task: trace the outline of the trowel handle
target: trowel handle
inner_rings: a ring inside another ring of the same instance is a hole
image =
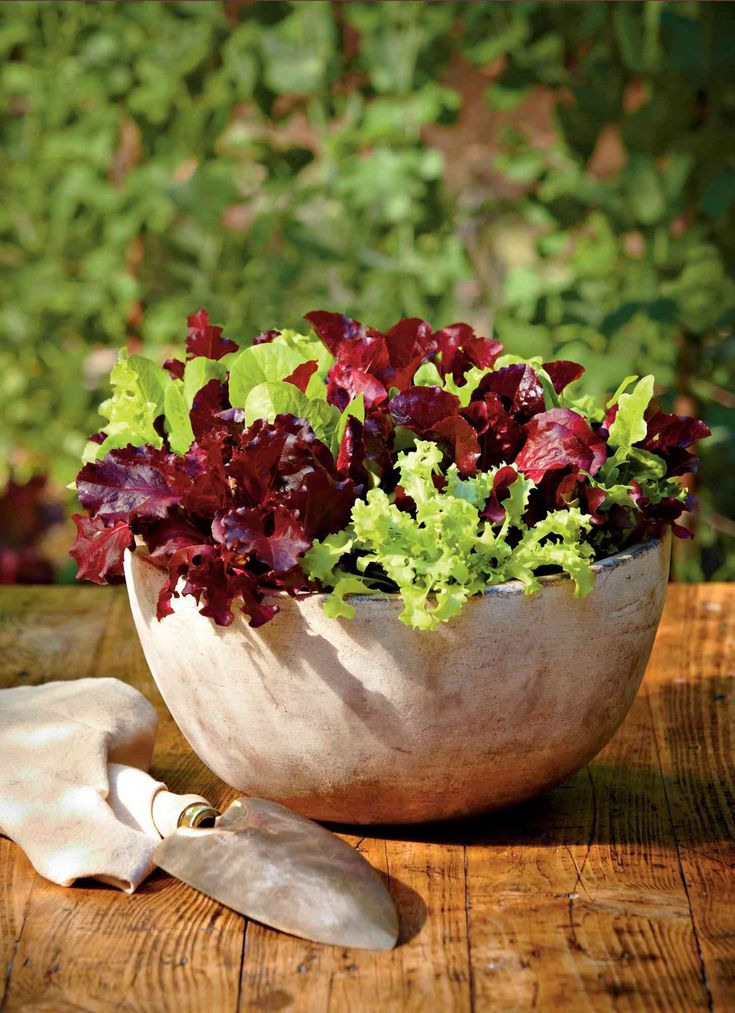
[[[168,791],[165,785],[138,768],[117,764],[108,764],[109,790],[108,801],[118,819],[128,825],[153,837],[167,837],[180,826],[195,827],[211,825],[219,814],[205,798],[195,794],[179,795]]]

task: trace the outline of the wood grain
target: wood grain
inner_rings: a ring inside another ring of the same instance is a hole
[[[470,898],[469,932],[477,1008],[509,1010],[521,1008],[596,1010],[625,1008],[679,1010],[707,1009],[707,1004],[685,890],[681,880],[647,706],[639,699],[619,735],[591,766],[544,798],[517,811],[487,818],[487,832],[478,834],[478,846],[467,845]]]
[[[457,844],[441,845],[369,837],[357,838],[346,836],[379,871],[389,875],[391,890],[401,915],[401,936],[398,948],[388,954],[316,946],[293,938],[279,937],[273,932],[251,922],[248,928],[248,943],[243,968],[242,1009],[352,1011],[399,1010],[411,1013],[423,1010],[462,1011],[471,1009],[466,923],[463,847]]]
[[[92,883],[69,891],[37,879],[27,899],[5,1002],[6,1009],[103,1010],[121,1007],[127,1010],[237,1010],[245,919],[171,878],[158,872],[132,897]],[[125,594],[93,591],[94,607],[80,613],[73,609],[66,621],[79,631],[75,634],[60,623],[55,629],[74,663],[62,672],[57,667],[56,652],[42,653],[40,658],[52,657],[55,662],[41,669],[25,656],[27,639],[22,633],[14,657],[28,663],[30,681],[38,682],[72,673],[74,677],[91,674],[121,678],[145,692],[158,708],[161,722],[152,772],[176,789],[206,794],[218,805],[230,793],[187,748],[152,683],[130,621]],[[50,632],[59,608],[44,611],[44,629]],[[22,885],[14,891],[14,910],[21,906]],[[2,841],[3,848],[19,853],[8,841]],[[64,592],[73,600],[78,592]]]
[[[64,891],[38,878],[16,846],[0,838],[0,1010],[253,1010],[332,1011],[605,1010],[735,1010],[735,777],[733,766],[735,715],[735,587],[671,587],[664,619],[642,691],[618,736],[589,767],[543,798],[505,812],[461,823],[355,834],[338,828],[387,877],[401,915],[401,944],[392,953],[380,954],[312,945],[250,923],[159,872],[133,897],[91,883]],[[0,687],[94,674],[120,677],[141,689],[158,707],[161,721],[153,772],[176,790],[194,790],[223,805],[233,796],[192,754],[165,709],[141,656],[122,589],[0,589]]]
[[[681,871],[691,911],[701,963],[701,972],[713,1009],[735,1009],[735,589],[731,584],[676,588],[664,618],[649,669],[645,690],[656,729],[656,738]]]

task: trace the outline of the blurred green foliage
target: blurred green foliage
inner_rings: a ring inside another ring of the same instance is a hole
[[[667,407],[699,412],[713,427],[700,482],[704,508],[698,547],[679,558],[680,576],[735,578],[733,505],[735,501],[735,282],[735,14],[732,4],[444,3],[5,3],[0,10],[0,469],[49,470],[58,481],[70,481],[87,434],[99,426],[95,411],[112,349],[124,344],[156,353],[181,338],[185,315],[203,305],[238,338],[277,324],[292,326],[312,307],[339,308],[384,327],[402,315],[425,315],[439,326],[461,317],[493,328],[513,351],[578,358],[588,364],[588,389],[601,393],[627,373],[655,371]]]

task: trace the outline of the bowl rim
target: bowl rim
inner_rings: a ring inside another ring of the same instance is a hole
[[[665,546],[671,537],[668,531],[661,536],[652,538],[645,542],[637,543],[612,555],[592,563],[592,569],[596,577],[603,573],[612,572]],[[477,601],[494,596],[518,596],[531,597],[525,594],[525,586],[518,578],[485,588],[482,593],[471,597],[467,602]],[[344,597],[357,607],[362,603],[380,603],[388,607],[394,607],[403,600],[398,592],[384,594],[349,594]],[[329,596],[330,592],[307,592],[292,597],[284,591],[265,596],[266,600],[290,601],[297,605],[307,601],[324,602]],[[161,572],[166,572],[150,560],[144,545],[137,545],[135,552],[125,549],[125,557],[130,567],[135,556],[141,562],[149,563]],[[538,593],[550,587],[569,583],[572,579],[565,573],[539,576],[542,587]]]

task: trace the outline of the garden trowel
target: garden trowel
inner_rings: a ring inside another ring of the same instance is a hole
[[[153,824],[163,838],[152,856],[156,865],[196,889],[245,916],[291,934],[322,943],[381,950],[395,946],[398,933],[397,913],[389,893],[375,870],[353,848],[321,826],[276,803],[253,797],[236,798],[221,815],[203,797],[176,795],[163,789],[155,791],[150,808]],[[122,768],[122,775],[111,766],[111,785],[116,796],[131,795],[126,786],[135,782],[139,799],[141,777],[162,788],[141,771]]]

